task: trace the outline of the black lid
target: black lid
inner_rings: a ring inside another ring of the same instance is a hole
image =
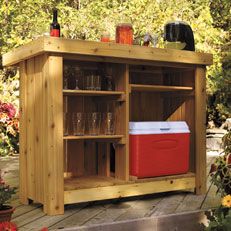
[[[195,50],[194,39],[193,32],[190,26],[186,23],[182,21],[173,21],[167,23],[164,28],[164,40],[170,42],[182,42],[186,43],[186,47],[183,49],[188,50]]]

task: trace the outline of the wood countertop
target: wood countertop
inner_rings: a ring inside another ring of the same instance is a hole
[[[60,38],[51,37],[47,36],[43,36],[29,43],[19,47],[3,55],[3,66],[7,66],[16,65],[22,61],[41,54],[47,53],[51,53],[71,55],[78,55],[96,58],[97,57],[99,61],[111,61],[121,63],[137,62],[162,63],[169,63],[197,65],[211,65],[213,61],[213,57],[212,54],[180,50],[147,47],[135,45],[131,45],[112,43],[107,43],[92,41],[79,40]]]

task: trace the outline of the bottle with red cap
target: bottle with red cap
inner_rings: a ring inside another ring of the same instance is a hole
[[[55,37],[60,37],[60,24],[59,24],[57,19],[58,15],[58,13],[57,9],[53,9],[53,21],[50,25],[50,36]]]

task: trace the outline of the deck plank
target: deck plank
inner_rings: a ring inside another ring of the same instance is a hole
[[[104,210],[90,220],[83,224],[88,226],[89,225],[105,223],[112,222],[128,210],[131,209],[136,202],[128,199],[127,200],[123,198],[124,199],[119,199],[112,203]]]
[[[80,227],[85,226],[90,227],[93,225],[103,225],[107,223],[115,223],[128,220],[142,219],[146,217],[157,217],[161,215],[178,214],[178,213],[194,211],[201,209],[209,209],[214,208],[220,205],[220,195],[216,195],[216,187],[212,185],[208,176],[207,182],[207,191],[206,195],[196,195],[192,192],[171,192],[142,196],[97,202],[68,205],[65,208],[65,214],[56,216],[47,216],[42,211],[42,207],[40,204],[22,205],[19,200],[18,193],[14,195],[11,203],[16,209],[13,215],[13,221],[17,224],[21,231],[34,231],[41,230],[42,227],[48,227],[49,229],[53,229],[73,227]],[[0,168],[4,171],[9,171],[6,175],[6,182],[18,187],[18,176],[19,170],[18,157],[7,157],[5,158],[0,158]],[[207,177],[209,173],[210,167],[216,156],[216,153],[208,153],[207,158]]]
[[[102,206],[104,205],[97,205],[93,206],[89,206],[84,209],[80,210],[80,211],[69,216],[66,219],[62,220],[54,225],[48,227],[51,229],[61,229],[65,227],[66,228],[76,226],[80,226],[84,224],[88,221],[93,218],[101,212],[105,210],[105,206],[106,207],[110,205]]]
[[[150,211],[148,215],[149,216],[153,217],[156,216],[165,215],[175,213],[176,210],[179,205],[184,199],[186,195],[186,193],[184,192],[180,193],[178,192],[176,193],[167,193],[170,195],[167,195],[164,197],[162,199],[157,205],[156,207],[151,210]]]
[[[158,193],[157,195],[150,195],[140,198],[133,202],[131,207],[124,213],[115,219],[115,221],[120,221],[134,219],[142,218],[148,216],[150,212],[150,210],[153,210],[161,200],[161,198]]]
[[[66,206],[64,215],[48,216],[44,214],[45,215],[40,217],[36,219],[35,219],[29,223],[26,224],[19,228],[23,230],[38,230],[42,228],[43,227],[49,227],[53,226],[61,221],[62,221],[74,214],[79,212],[79,211],[87,206],[87,203],[83,203],[79,205],[70,205]],[[30,219],[32,220],[32,218]]]
[[[18,216],[16,217],[12,220],[16,225],[17,223],[18,228],[19,228],[38,219],[44,216],[45,216],[45,215],[42,210],[42,207],[38,207],[38,208],[32,210],[26,213],[20,215],[22,216]]]
[[[21,205],[18,207],[16,209],[12,216],[13,220],[13,222],[15,218],[19,216],[23,215],[29,212],[41,207],[41,205],[39,204],[33,204],[29,205]]]

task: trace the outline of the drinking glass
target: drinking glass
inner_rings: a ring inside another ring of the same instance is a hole
[[[108,135],[112,135],[115,134],[115,117],[114,113],[110,112],[107,112],[103,114],[103,128],[104,134]]]
[[[86,77],[86,84],[85,89],[88,90],[94,90],[95,89],[94,86],[94,75],[89,75],[87,76]]]
[[[89,135],[99,135],[100,131],[101,115],[99,112],[91,112],[93,113],[89,113],[88,118],[88,123]]]
[[[99,75],[94,75],[94,90],[98,90],[97,91],[101,90],[101,76]]]
[[[68,66],[64,66],[63,77],[63,89],[68,89],[68,85],[69,71],[69,67]]]
[[[86,84],[85,89],[88,90],[101,90],[101,76],[99,75],[92,75],[94,74],[86,76]]]
[[[76,135],[80,135],[78,136],[84,135],[85,129],[85,117],[84,113],[80,112],[75,112],[77,113],[73,113],[72,116],[73,130],[73,134]]]
[[[63,114],[63,134],[64,136],[68,136],[69,134],[69,113],[65,112]]]
[[[79,66],[76,66],[74,69],[75,84],[75,90],[79,90],[80,89],[79,84],[83,76],[83,73]]]

